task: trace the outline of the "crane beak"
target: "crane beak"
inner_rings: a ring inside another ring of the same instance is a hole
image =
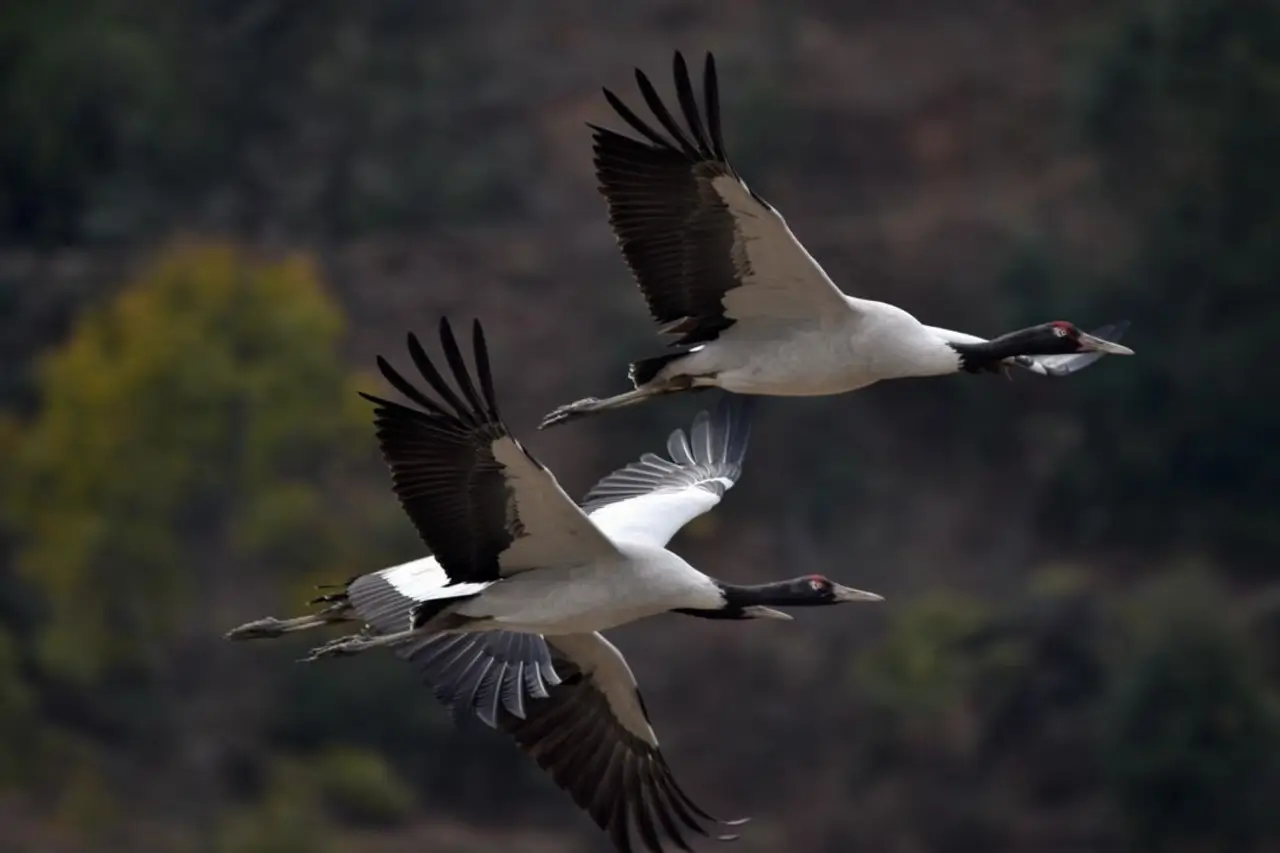
[[[785,612],[761,605],[752,605],[743,608],[743,613],[748,615],[752,618],[766,618],[787,621],[793,620],[793,617]]]
[[[1125,346],[1082,332],[1077,340],[1081,351],[1115,355],[1134,355],[1133,350]]]
[[[874,593],[843,586],[836,584],[833,589],[834,600],[838,602],[876,602],[884,600],[882,596]]]

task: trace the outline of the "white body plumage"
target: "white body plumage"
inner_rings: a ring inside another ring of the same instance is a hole
[[[777,396],[818,396],[843,393],[863,388],[882,380],[903,377],[945,375],[959,371],[960,355],[943,339],[904,310],[885,303],[847,298],[851,308],[845,315],[819,320],[782,322],[762,319],[741,321],[684,358],[672,362],[657,373],[657,381],[669,382],[688,375],[695,385],[719,387],[735,393]]]
[[[382,571],[380,576],[404,595],[419,602],[477,595],[453,607],[449,612],[469,619],[458,631],[502,630],[551,635],[603,631],[640,619],[682,608],[714,610],[724,604],[719,587],[706,575],[666,548],[644,543],[616,542],[619,552],[615,559],[572,565],[546,567],[486,583],[450,584],[435,558],[426,558]]]

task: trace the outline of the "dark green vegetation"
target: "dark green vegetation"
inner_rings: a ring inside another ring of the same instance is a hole
[[[318,585],[417,555],[416,539],[392,499],[357,388],[376,390],[372,354],[401,358],[406,330],[430,331],[440,313],[486,319],[507,414],[573,492],[659,442],[705,400],[663,403],[535,437],[531,424],[553,405],[615,383],[651,333],[593,196],[586,121],[607,118],[596,86],[626,87],[632,63],[662,78],[672,49],[716,48],[722,61],[730,155],[847,289],[900,303],[933,323],[982,332],[1061,316],[1088,326],[1128,317],[1137,358],[1108,360],[1066,381],[939,380],[763,406],[743,484],[676,543],[699,566],[740,582],[818,570],[889,598],[874,614],[804,615],[786,626],[711,626],[673,619],[619,631],[678,775],[716,811],[756,814],[741,850],[1082,850],[1272,850],[1280,847],[1280,620],[1273,580],[1280,548],[1280,414],[1273,373],[1280,312],[1280,6],[1247,0],[926,4],[899,18],[879,3],[737,4],[729,17],[694,3],[619,4],[596,12],[513,3],[53,0],[0,7],[0,723],[0,851],[343,851],[604,849],[604,841],[501,737],[452,725],[389,656],[295,666],[307,641],[230,647],[220,632],[251,617],[297,610]]]

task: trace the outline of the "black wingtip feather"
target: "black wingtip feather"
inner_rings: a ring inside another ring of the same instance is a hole
[[[714,57],[711,52],[707,52],[704,67],[704,108],[707,113],[707,122],[710,132],[713,152],[720,161],[727,163],[727,156],[722,131],[718,87],[718,80]]]
[[[678,99],[687,125],[692,135],[700,157],[705,158],[714,157],[694,94],[692,84],[687,65],[681,53],[676,50],[673,61],[673,71]]]
[[[668,838],[680,848],[688,853],[692,853],[692,849],[684,837],[678,825],[671,815],[671,811],[664,802],[659,788],[655,786],[649,790],[646,800],[651,800],[650,804]]]
[[[603,92],[607,102],[622,119],[651,142],[660,148],[676,151],[678,147],[668,139],[664,138],[642,120],[619,98],[610,89],[604,88]]]
[[[619,853],[642,848],[652,853],[678,848],[693,853],[686,837],[690,833],[710,835],[698,815],[706,813],[692,804],[675,783],[661,753],[624,736],[622,741],[610,732],[618,724],[606,704],[606,700],[568,660],[562,686],[543,701],[531,704],[529,719],[516,721],[507,712],[499,712],[499,723],[597,825],[607,833]]]
[[[493,462],[493,444],[510,434],[496,414],[492,379],[485,358],[478,359],[478,371],[485,396],[483,402],[448,319],[440,320],[440,345],[454,375],[460,394],[451,387],[426,352],[416,334],[405,335],[411,357],[421,376],[413,385],[380,356],[377,362],[385,378],[407,401],[399,404],[364,392],[361,396],[376,406],[374,422],[383,457],[391,471],[394,492],[422,538],[453,581],[495,581],[499,574],[498,556],[517,538],[503,508],[508,497],[503,473]]]
[[[406,397],[433,414],[446,414],[437,402],[428,397],[408,381],[382,356],[378,356],[376,360],[380,371],[385,379],[398,391]],[[386,401],[378,400],[380,405],[395,406]],[[415,338],[410,337],[411,342],[416,342]]]
[[[487,413],[490,419],[496,421],[500,419],[496,393],[483,326],[477,317],[473,322],[473,356],[483,396],[487,407]]]
[[[441,333],[442,348],[446,359],[454,376],[455,382],[470,406],[470,411],[476,415],[481,415],[485,414],[485,408],[478,395],[461,352],[451,328],[447,323],[442,321]]]
[[[639,784],[639,776],[633,771],[624,774],[627,781],[626,795],[631,804],[632,815],[637,832],[645,846],[652,853],[662,853],[662,843],[652,815],[648,809],[642,785]],[[627,771],[638,759],[629,754],[626,759],[628,764]]]
[[[635,75],[637,84],[647,105],[662,126],[676,141],[683,154],[691,160],[697,161],[702,158],[697,149],[689,142],[684,133],[659,96],[656,90],[648,78],[640,69],[635,69]]]
[[[696,831],[703,835],[708,835],[706,830],[697,819],[701,819],[715,823],[724,823],[708,813],[696,804],[679,786],[668,768],[664,767],[664,773],[668,791],[674,803],[687,810],[686,814],[682,815]]]
[[[727,292],[743,285],[742,273],[734,263],[735,221],[727,205],[709,195],[709,182],[722,175],[738,177],[725,157],[716,71],[710,54],[702,86],[703,102],[700,108],[688,62],[678,50],[674,55],[675,91],[680,105],[664,106],[647,76],[636,68],[637,85],[647,104],[643,119],[607,88],[602,90],[609,105],[633,131],[620,133],[593,125],[593,158],[599,190],[609,204],[609,222],[626,261],[649,306],[650,314],[666,330],[681,337],[674,345],[683,346],[711,342],[736,321],[725,316],[724,298]],[[768,211],[769,205],[752,191],[752,197]]]
[[[432,388],[453,410],[453,414],[461,421],[473,426],[476,422],[474,413],[469,410],[460,398],[443,378],[415,335],[410,334],[408,344],[410,356],[419,372]],[[441,328],[441,337],[442,349],[447,350],[452,339],[452,332],[446,321],[442,317]]]

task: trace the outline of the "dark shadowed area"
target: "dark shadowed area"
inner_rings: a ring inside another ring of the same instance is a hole
[[[301,613],[318,586],[422,555],[415,533],[395,503],[360,390],[385,393],[374,355],[406,365],[405,333],[432,337],[439,317],[484,321],[507,420],[572,495],[664,440],[713,397],[674,397],[539,433],[533,425],[558,403],[624,389],[626,362],[655,352],[652,323],[611,236],[592,172],[588,121],[617,127],[599,87],[633,98],[635,65],[669,90],[672,50],[718,55],[728,155],[847,293],[895,302],[930,324],[986,335],[1063,318],[1087,329],[1126,318],[1135,358],[1109,358],[1070,378],[969,376],[890,383],[841,397],[763,401],[741,483],[672,545],[703,571],[743,584],[815,571],[886,596],[884,604],[797,613],[795,622],[718,623],[667,615],[613,633],[640,680],[671,766],[692,797],[721,815],[754,815],[735,851],[899,852],[1280,851],[1280,406],[1274,394],[1280,290],[1280,5],[1262,0],[929,0],[908,4],[845,0],[434,3],[418,0],[21,0],[0,5],[0,830],[0,853],[369,853],[609,850],[607,839],[498,732],[456,727],[392,654],[297,664],[322,633],[274,643],[227,644],[222,631],[259,616]]]

